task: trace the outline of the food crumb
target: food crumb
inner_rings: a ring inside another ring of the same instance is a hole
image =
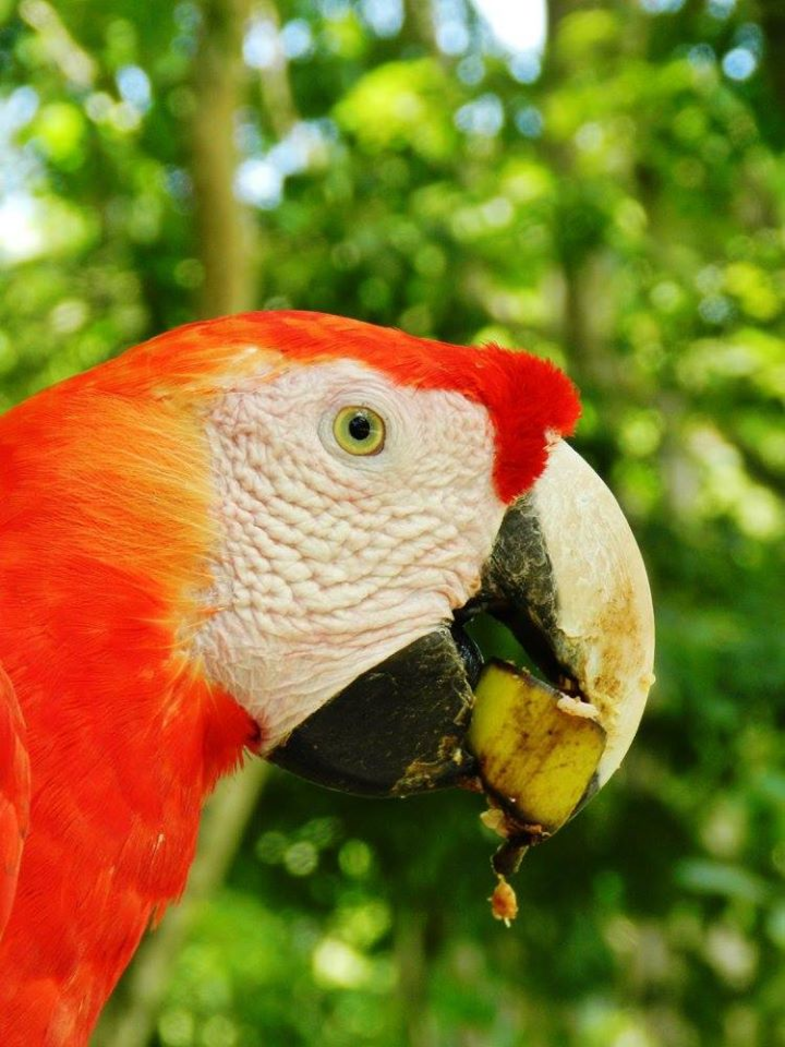
[[[480,813],[480,819],[483,825],[487,828],[506,840],[510,834],[507,826],[507,817],[503,811],[497,807],[492,807]]]
[[[518,911],[518,905],[515,891],[506,880],[504,876],[499,876],[497,884],[490,899],[492,914],[495,919],[503,921],[508,928],[512,921],[516,918]]]
[[[599,723],[600,711],[594,704],[578,699],[570,695],[562,694],[556,703],[556,707],[562,712],[575,717],[592,720]]]

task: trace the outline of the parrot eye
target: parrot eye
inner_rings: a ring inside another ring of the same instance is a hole
[[[336,416],[333,425],[333,433],[338,444],[345,451],[353,455],[365,456],[378,454],[384,448],[385,436],[385,424],[383,418],[371,408],[360,406],[348,406],[341,409]]]

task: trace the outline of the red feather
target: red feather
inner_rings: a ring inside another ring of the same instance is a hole
[[[15,893],[24,839],[27,831],[29,814],[29,761],[24,739],[25,730],[20,708],[11,682],[0,665],[0,939],[9,916]]]

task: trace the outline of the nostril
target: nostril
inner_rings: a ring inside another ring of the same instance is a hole
[[[451,634],[462,659],[470,687],[474,689],[478,683],[484,662],[480,648],[477,644],[464,630],[456,620],[451,627]]]

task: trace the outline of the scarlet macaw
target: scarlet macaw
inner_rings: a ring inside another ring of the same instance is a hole
[[[599,705],[610,740],[597,775],[601,784],[618,765],[637,726],[649,681],[651,612],[637,549],[606,489],[561,438],[573,430],[580,408],[572,385],[553,365],[524,353],[451,346],[337,317],[277,311],[197,323],[172,331],[29,399],[0,418],[0,934],[0,1043],[5,1047],[77,1047],[86,1043],[100,1010],[146,930],[183,891],[194,850],[200,809],[217,779],[237,767],[246,751],[262,754],[326,785],[367,793],[401,795],[454,782],[472,772],[463,742],[473,700],[477,656],[462,627],[474,609],[489,609],[538,646],[544,663]]]

